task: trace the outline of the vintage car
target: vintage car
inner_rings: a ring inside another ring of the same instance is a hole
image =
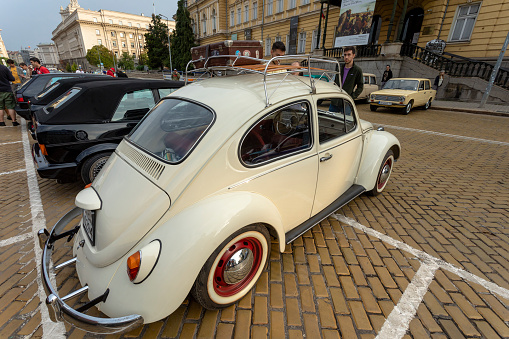
[[[37,167],[38,174],[44,178],[56,179],[62,182],[74,181],[80,177],[87,185],[93,180],[104,164],[125,135],[129,133],[151,108],[163,97],[183,86],[184,82],[167,81],[163,80],[125,79],[111,79],[103,81],[79,82],[50,103],[33,113],[33,134],[37,142],[32,147],[32,154]]]
[[[431,83],[429,79],[417,78],[394,78],[387,81],[387,82],[382,90],[371,93],[369,100],[371,111],[376,111],[378,107],[396,108],[401,109],[404,114],[409,114],[413,107],[421,107],[425,110],[429,108],[436,95],[436,91],[431,88]]]
[[[194,82],[160,101],[120,144],[91,185],[76,196],[76,207],[65,215],[51,231],[39,230],[39,239],[43,248],[42,273],[48,296],[46,302],[53,317],[92,332],[105,333],[123,331],[164,318],[176,310],[190,293],[206,309],[222,308],[235,303],[251,290],[266,267],[271,249],[271,236],[277,239],[279,251],[336,210],[364,192],[377,195],[386,187],[394,164],[400,155],[400,144],[393,135],[361,119],[351,98],[333,82],[317,81],[312,78],[271,72],[281,66],[267,66],[266,71],[230,76],[222,76]],[[56,240],[74,236],[73,259],[55,266],[56,271],[69,265],[75,266],[82,288],[66,296],[60,296],[51,280],[50,267],[52,252],[58,248]],[[87,292],[90,302],[74,310],[71,298]],[[93,305],[110,318],[91,316],[83,313]]]
[[[360,95],[355,99],[358,100],[369,100],[369,97],[372,92],[378,91],[378,89],[377,80],[375,75],[370,73],[363,73],[364,88]]]

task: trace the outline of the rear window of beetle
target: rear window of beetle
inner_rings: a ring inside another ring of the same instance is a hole
[[[128,137],[128,139],[153,155],[169,163],[178,163],[186,157],[198,143],[212,124],[215,116],[211,110],[201,105],[183,100],[173,98],[161,100],[133,131]]]

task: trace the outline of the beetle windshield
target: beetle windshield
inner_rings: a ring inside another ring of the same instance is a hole
[[[212,123],[214,119],[214,113],[207,108],[191,102],[172,98],[162,100],[144,119],[133,131],[128,138],[135,143],[154,155],[167,162],[173,163],[177,163],[186,157],[201,138]]]
[[[384,89],[393,89],[410,90],[417,91],[418,85],[419,85],[419,81],[415,80],[397,79],[392,79],[388,81],[387,82],[383,88]]]

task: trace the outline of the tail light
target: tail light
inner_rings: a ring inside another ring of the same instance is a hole
[[[22,96],[23,95],[17,95],[17,101],[20,102],[24,102],[24,100]]]
[[[136,278],[140,269],[141,263],[141,253],[142,252],[138,251],[137,252],[130,256],[127,260],[127,273],[130,280],[130,281],[134,281]]]
[[[45,145],[41,144],[39,144],[39,148],[40,148],[42,154],[46,156],[48,155]]]

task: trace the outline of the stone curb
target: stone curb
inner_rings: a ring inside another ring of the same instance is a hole
[[[498,116],[509,117],[509,113],[493,111],[477,109],[459,108],[453,107],[449,107],[432,105],[429,109],[442,110],[458,112],[466,113],[479,114],[495,116]]]

